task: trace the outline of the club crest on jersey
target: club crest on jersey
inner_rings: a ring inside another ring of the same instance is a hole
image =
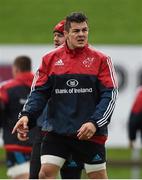
[[[94,60],[93,56],[92,58],[89,57],[87,58],[83,61],[83,65],[86,67],[90,67],[92,64]]]
[[[71,79],[67,81],[66,84],[70,87],[75,87],[80,83],[75,79]]]

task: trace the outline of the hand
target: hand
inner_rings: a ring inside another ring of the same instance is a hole
[[[91,138],[95,133],[96,132],[96,128],[94,124],[90,122],[86,122],[88,123],[83,124],[79,130],[76,132],[78,132],[77,137],[81,140],[87,140]]]
[[[29,119],[28,121],[28,117],[26,116],[24,116],[20,118],[14,127],[12,131],[12,133],[13,135],[16,131],[23,136],[27,137],[27,133],[29,132],[28,125],[27,126]]]
[[[25,141],[29,139],[28,135],[26,134],[28,133],[23,134],[17,133],[17,138],[21,141]]]

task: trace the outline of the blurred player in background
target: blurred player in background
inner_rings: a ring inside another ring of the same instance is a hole
[[[64,32],[64,28],[65,20],[60,21],[54,28],[53,31],[53,39],[54,47],[56,48],[61,45],[65,42]]]
[[[47,127],[47,112],[46,107],[42,114],[37,121],[37,133],[34,142],[31,156],[30,171],[30,179],[38,179],[38,177],[41,165],[40,160],[41,151],[40,153],[42,140],[46,135],[47,131],[46,125]],[[79,179],[81,176],[81,171],[83,167],[83,164],[73,161],[71,157],[68,161],[66,161],[64,166],[63,167],[60,172],[63,179]],[[56,48],[64,43],[65,41],[64,32],[63,34],[64,28],[65,20],[62,20],[54,27],[53,32],[53,40],[55,48]]]
[[[4,148],[6,152],[6,161],[8,170],[7,171],[7,176],[11,178],[18,179],[27,179],[29,176],[29,166],[30,156],[32,148],[32,143],[34,134],[34,130],[30,132],[30,136],[29,140],[25,143],[26,142],[22,142],[17,139],[16,135],[11,135],[11,131],[15,124],[17,120],[16,120],[20,110],[23,108],[24,103],[25,103],[30,92],[30,88],[33,80],[33,75],[31,71],[31,60],[29,57],[25,56],[20,56],[15,59],[12,67],[13,73],[13,79],[1,83],[0,88],[0,122],[3,130],[3,134]]]
[[[142,140],[142,86],[140,86],[137,91],[136,97],[135,97],[130,114],[128,124],[128,130],[129,146],[130,148],[134,148],[138,132],[140,132],[141,138]]]

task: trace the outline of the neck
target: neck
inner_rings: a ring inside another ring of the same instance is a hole
[[[67,45],[69,49],[74,50],[75,49],[71,44],[67,38]]]

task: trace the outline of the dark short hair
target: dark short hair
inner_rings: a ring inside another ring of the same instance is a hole
[[[66,31],[70,31],[69,30],[71,26],[71,23],[74,22],[79,23],[84,22],[88,23],[88,18],[86,17],[87,16],[80,12],[74,12],[72,13],[68,16],[66,18],[65,26],[64,27]]]
[[[27,71],[31,71],[31,61],[30,57],[26,56],[19,56],[15,58],[13,65],[17,67],[17,68],[23,72]]]

